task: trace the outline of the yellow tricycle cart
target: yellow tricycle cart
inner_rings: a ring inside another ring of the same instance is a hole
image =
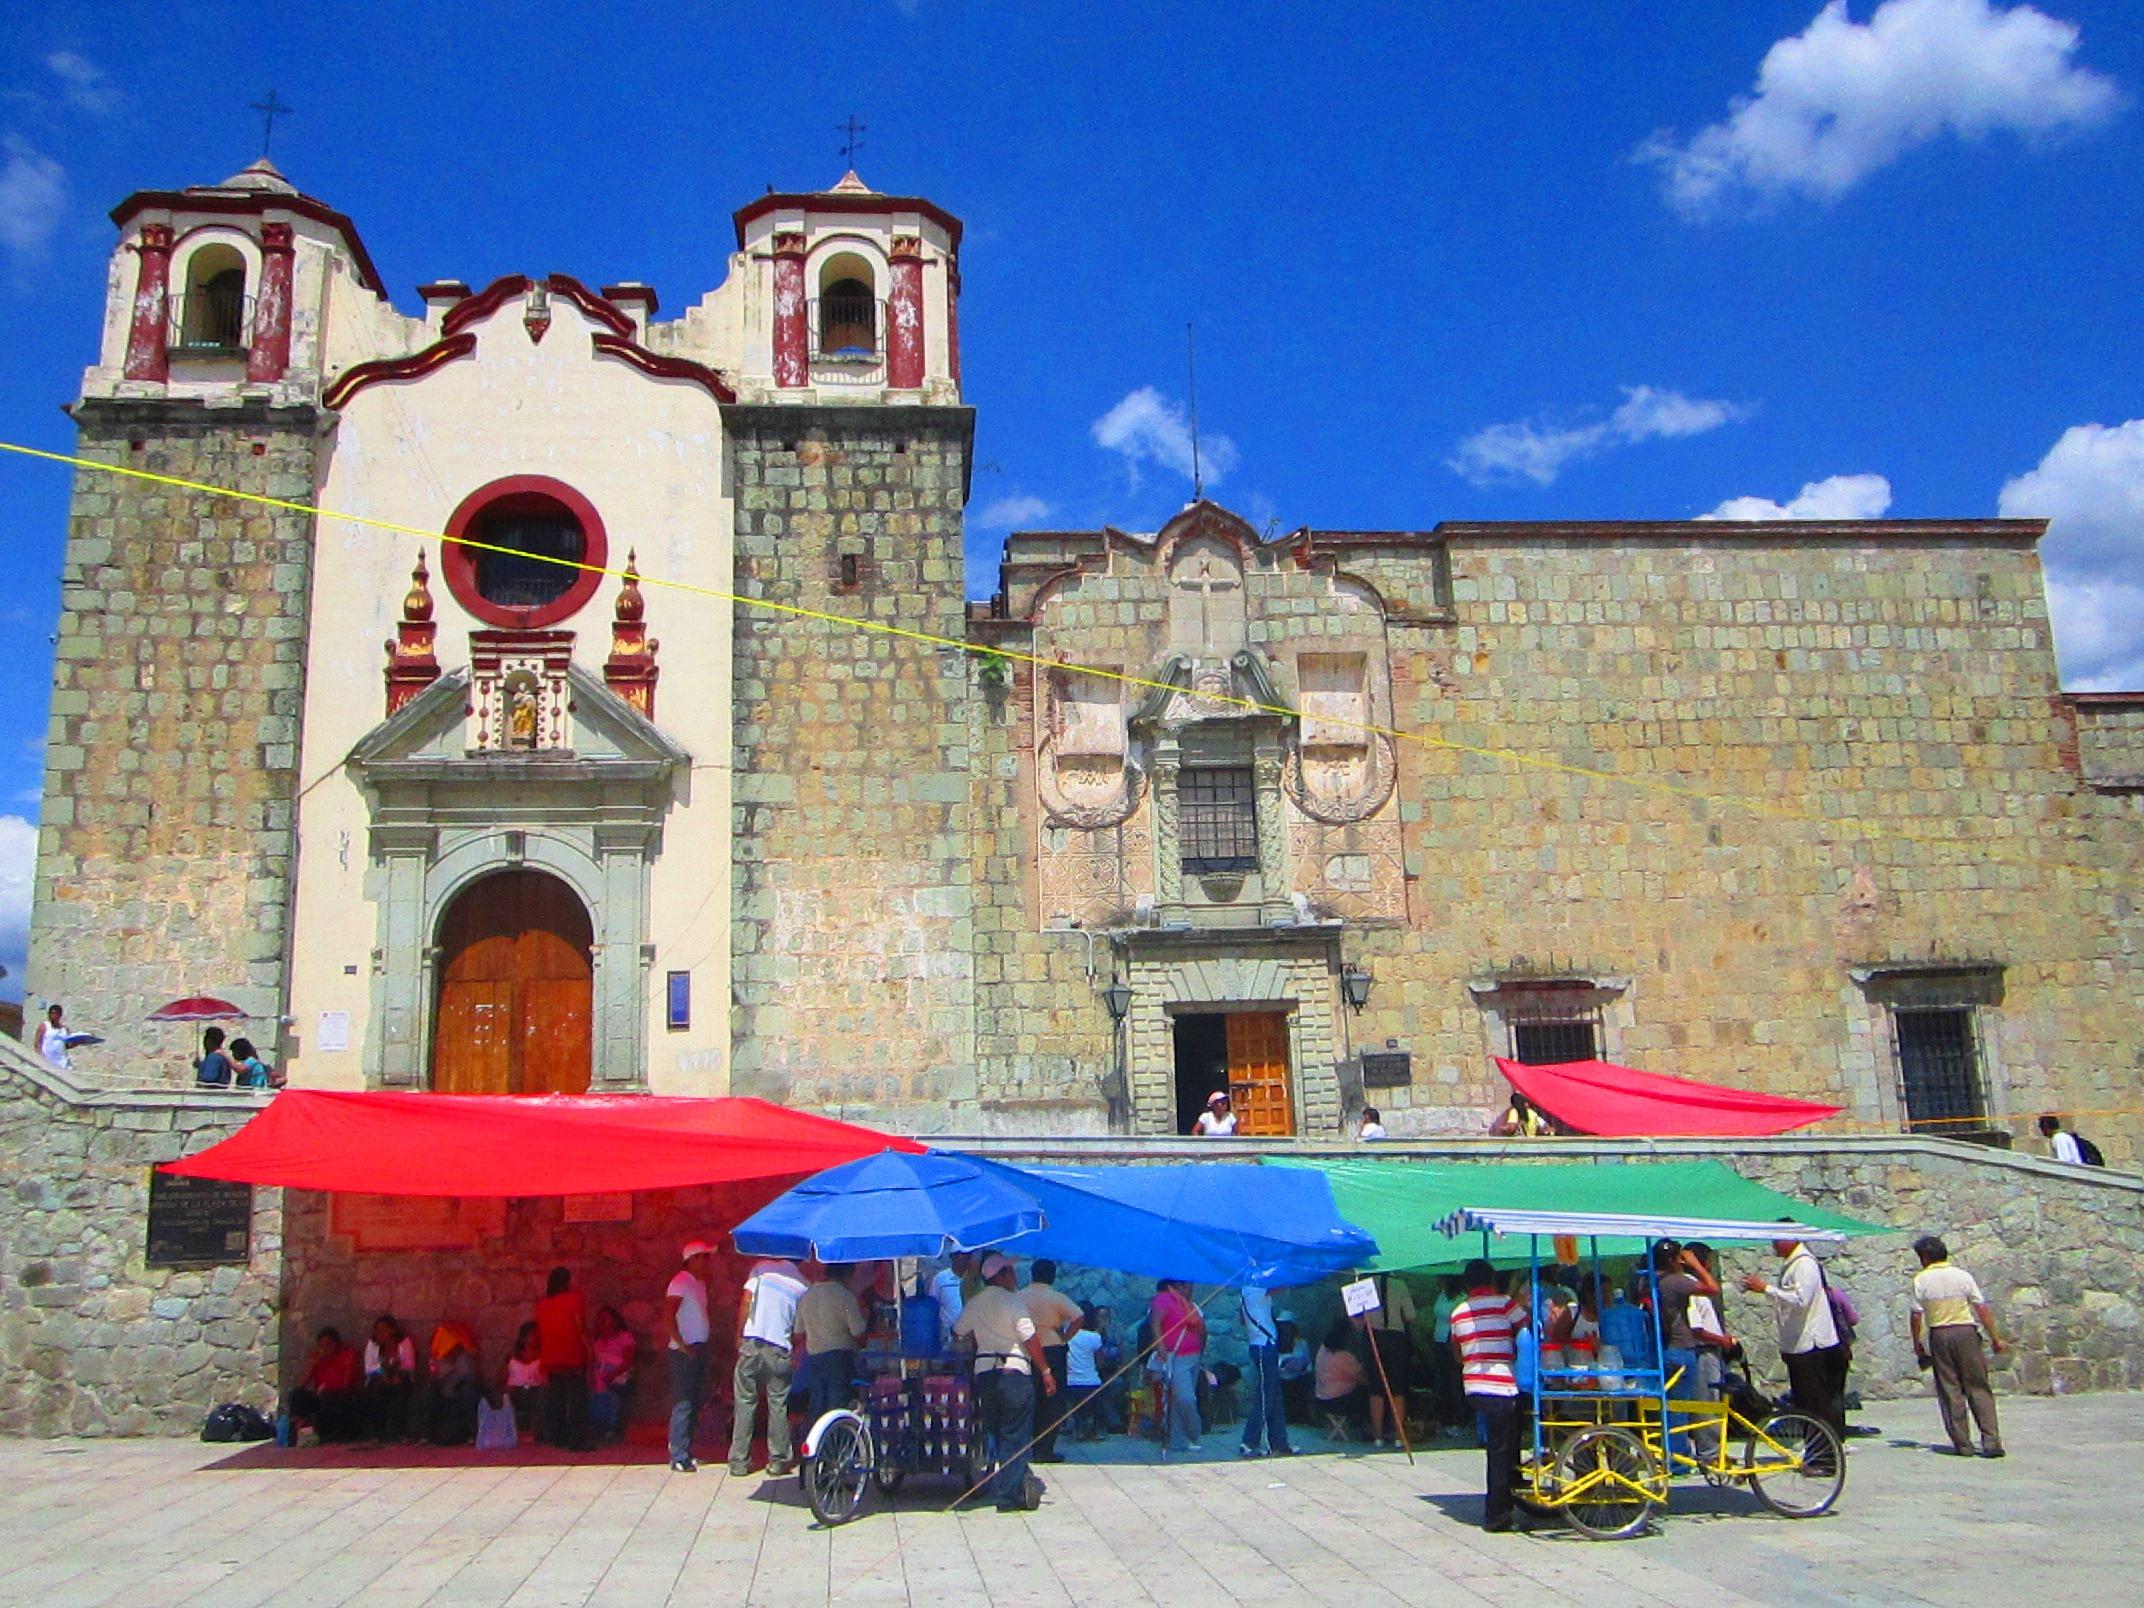
[[[1643,1344],[1629,1347],[1618,1357],[1552,1365],[1537,1353],[1531,1372],[1530,1450],[1522,1455],[1517,1496],[1530,1510],[1561,1517],[1590,1539],[1621,1539],[1643,1532],[1679,1477],[1701,1477],[1712,1487],[1746,1485],[1768,1510],[1786,1517],[1811,1518],[1831,1510],[1844,1488],[1846,1459],[1839,1438],[1824,1422],[1794,1409],[1741,1411],[1733,1402],[1695,1395],[1694,1359],[1666,1351],[1660,1329],[1654,1247],[1664,1240],[1726,1244],[1794,1239],[1814,1245],[1842,1243],[1839,1231],[1800,1224],[1471,1207],[1455,1212],[1439,1225],[1448,1236],[1480,1232],[1486,1256],[1492,1236],[1528,1236],[1530,1268],[1529,1312],[1541,1312],[1542,1240],[1587,1241],[1599,1287],[1602,1243],[1643,1245],[1640,1264],[1652,1298],[1631,1320],[1642,1321]]]

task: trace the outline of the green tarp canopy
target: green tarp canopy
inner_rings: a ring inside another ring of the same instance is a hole
[[[1436,1225],[1456,1210],[1472,1207],[1650,1214],[1766,1222],[1788,1217],[1810,1226],[1835,1228],[1852,1235],[1892,1232],[1886,1228],[1817,1207],[1749,1181],[1717,1161],[1546,1164],[1323,1161],[1265,1158],[1269,1165],[1316,1168],[1326,1174],[1340,1217],[1371,1233],[1381,1250],[1367,1271],[1455,1273],[1471,1258],[1484,1254],[1480,1235],[1447,1238]],[[1502,1266],[1525,1266],[1531,1253],[1526,1240],[1491,1241],[1488,1259]],[[1601,1257],[1631,1257],[1643,1250],[1638,1239],[1599,1240]],[[1591,1260],[1594,1247],[1581,1244],[1581,1259]]]

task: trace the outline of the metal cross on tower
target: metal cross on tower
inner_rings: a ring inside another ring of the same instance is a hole
[[[855,163],[855,154],[864,143],[860,137],[868,126],[859,122],[853,113],[836,129],[844,133],[843,159],[845,169],[853,170]]]
[[[272,139],[273,126],[277,117],[290,114],[295,109],[280,102],[275,91],[272,87],[263,102],[251,103],[251,109],[262,113],[264,123],[262,157],[268,156]]]

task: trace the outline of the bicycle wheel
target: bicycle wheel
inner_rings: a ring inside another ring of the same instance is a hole
[[[1841,1494],[1845,1479],[1845,1459],[1839,1440],[1829,1426],[1809,1415],[1784,1411],[1764,1420],[1761,1436],[1750,1439],[1745,1456],[1746,1479],[1761,1502],[1774,1513],[1793,1518],[1815,1517],[1829,1510]]]
[[[1577,1531],[1595,1540],[1625,1539],[1645,1529],[1653,1505],[1666,1499],[1666,1476],[1657,1460],[1637,1436],[1620,1427],[1602,1426],[1582,1430],[1563,1444],[1556,1461],[1556,1507]]]
[[[817,1448],[804,1467],[804,1485],[812,1511],[824,1524],[837,1525],[850,1521],[860,1511],[866,1488],[873,1474],[877,1456],[868,1427],[853,1417],[842,1417],[827,1425],[819,1436]]]

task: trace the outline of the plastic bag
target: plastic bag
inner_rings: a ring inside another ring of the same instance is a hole
[[[509,1403],[494,1403],[488,1399],[480,1398],[477,1404],[477,1420],[475,1447],[478,1451],[512,1450],[518,1445],[518,1437],[514,1411]]]

